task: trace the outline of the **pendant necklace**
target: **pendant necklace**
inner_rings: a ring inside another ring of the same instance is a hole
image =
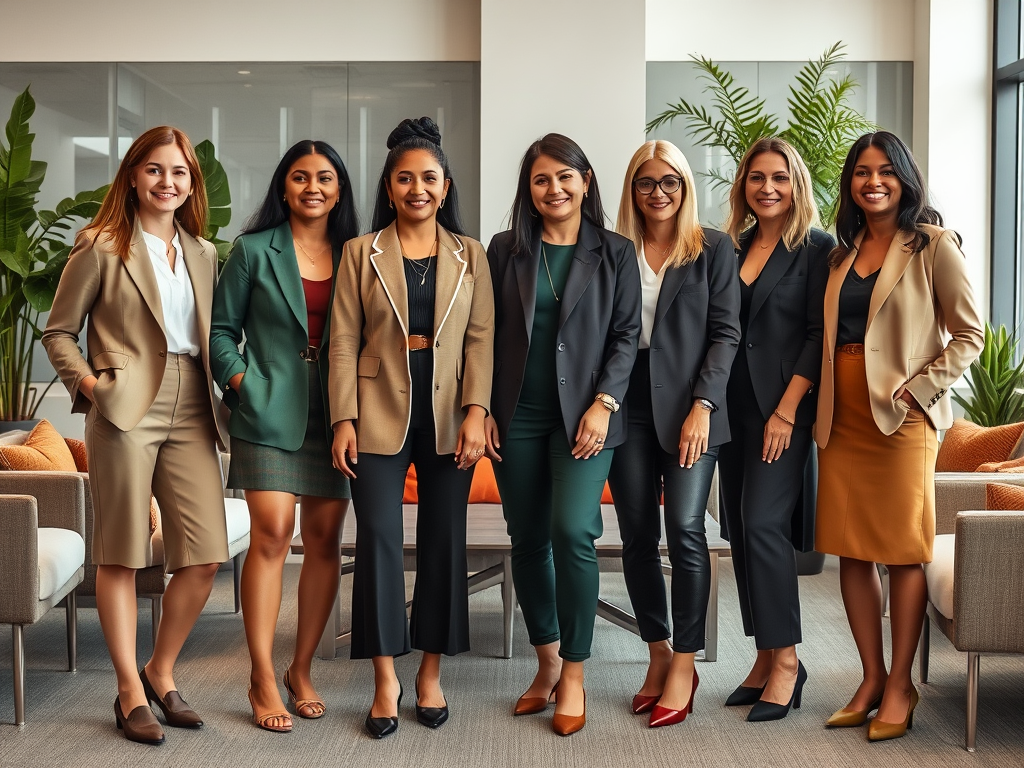
[[[297,244],[302,252],[309,261],[312,267],[316,265],[315,258],[320,256],[325,250],[330,247],[329,243],[318,251],[317,252],[315,257],[309,255],[309,253],[299,240],[294,239],[295,244]]]
[[[432,246],[429,254],[421,259],[415,259],[407,256],[403,250],[403,257],[409,261],[415,273],[421,278],[419,285],[424,285],[428,273],[432,263],[430,258],[435,257],[439,239],[435,238],[434,244]],[[418,262],[424,260],[427,262],[424,269],[420,271]]]
[[[560,298],[555,290],[550,270],[545,247],[542,241],[542,255],[550,287],[553,295],[557,302],[560,302]]]

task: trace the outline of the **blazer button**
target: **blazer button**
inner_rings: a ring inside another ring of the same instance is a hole
[[[753,348],[753,343],[747,343],[747,345],[746,345],[748,349]]]
[[[440,344],[439,341],[436,341],[435,343],[435,347],[438,348],[439,348]]]
[[[564,378],[560,378],[559,380],[559,384],[561,385],[565,385],[566,383],[566,379]]]
[[[558,347],[558,351],[563,351],[567,348],[566,347],[565,343],[559,343],[557,349]]]

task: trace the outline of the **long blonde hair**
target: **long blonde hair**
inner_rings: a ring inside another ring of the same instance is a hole
[[[639,253],[643,246],[643,240],[646,235],[644,216],[636,204],[632,185],[641,166],[649,160],[658,159],[668,164],[681,178],[682,201],[675,220],[675,234],[667,256],[666,265],[670,267],[678,267],[696,260],[704,247],[703,231],[698,219],[698,215],[693,174],[682,152],[673,143],[663,140],[652,140],[643,144],[633,155],[625,175],[616,228],[619,234],[631,239]]]
[[[782,235],[783,244],[790,251],[807,241],[811,228],[819,224],[819,215],[814,198],[811,178],[808,169],[798,152],[786,141],[777,137],[763,137],[753,143],[743,157],[737,169],[729,197],[730,212],[725,229],[738,249],[740,235],[756,223],[757,217],[747,202],[745,189],[750,166],[756,157],[767,152],[774,152],[782,156],[786,161],[792,184],[793,200],[788,219]]]

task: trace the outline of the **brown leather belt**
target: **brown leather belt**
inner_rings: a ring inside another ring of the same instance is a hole
[[[408,349],[411,351],[426,349],[432,346],[433,341],[431,337],[420,335],[410,335],[408,338]]]
[[[847,354],[858,355],[864,355],[864,345],[859,343],[843,344],[837,348],[837,351]]]

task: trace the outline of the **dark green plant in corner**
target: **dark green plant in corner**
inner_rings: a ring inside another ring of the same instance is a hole
[[[723,148],[737,166],[749,147],[758,139],[765,136],[780,136],[794,146],[803,158],[812,178],[814,195],[824,224],[829,227],[835,219],[839,178],[844,159],[853,140],[877,127],[849,106],[849,100],[858,85],[849,74],[834,80],[831,72],[844,58],[842,42],[837,42],[816,61],[812,60],[802,67],[790,89],[789,104],[791,116],[786,128],[779,132],[780,117],[767,111],[764,99],[752,95],[749,89],[736,84],[732,75],[709,59],[692,56],[701,78],[709,82],[705,91],[711,98],[711,109],[681,99],[653,119],[647,126],[647,133],[678,118],[685,120],[689,135],[702,145]],[[714,170],[706,174],[715,186],[732,185],[734,171],[726,172]]]
[[[32,419],[50,384],[40,391],[31,380],[34,342],[41,337],[40,315],[50,309],[57,286],[71,250],[64,238],[72,229],[74,219],[90,220],[97,212],[108,187],[83,192],[61,201],[53,211],[36,210],[38,194],[45,177],[47,163],[32,159],[32,146],[35,136],[29,132],[29,120],[35,111],[35,103],[27,87],[14,101],[6,130],[6,145],[0,140],[0,420]]]
[[[231,197],[227,175],[222,165],[216,157],[214,144],[208,140],[203,140],[195,148],[206,187],[209,214],[206,238],[216,247],[219,259],[222,263],[230,252],[231,243],[217,237],[220,228],[227,226],[231,219]]]
[[[989,427],[1024,422],[1024,360],[1015,364],[1018,339],[1016,332],[1008,333],[1006,327],[1002,325],[996,330],[986,322],[984,347],[980,356],[970,367],[969,383],[971,394],[969,400],[954,392],[952,399],[963,408],[967,419],[981,426]]]

